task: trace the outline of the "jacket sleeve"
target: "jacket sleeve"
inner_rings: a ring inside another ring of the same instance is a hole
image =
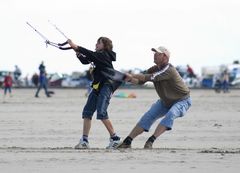
[[[79,56],[81,57],[83,56],[85,58],[80,58],[83,60],[81,61],[80,59],[79,59],[82,63],[82,61],[86,62],[88,61],[88,63],[92,62],[96,62],[97,63],[102,61],[104,59],[100,58],[102,57],[100,52],[95,52],[82,47],[78,46],[77,50],[75,51],[81,54],[82,56]]]
[[[80,52],[76,52],[76,55],[78,59],[79,59],[82,64],[88,64],[92,62],[88,60],[85,55],[81,54]]]

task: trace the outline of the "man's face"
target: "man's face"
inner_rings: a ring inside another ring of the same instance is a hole
[[[161,66],[164,59],[165,55],[164,53],[155,52],[154,55],[154,63],[159,66]]]
[[[95,50],[98,51],[105,49],[104,48],[104,43],[103,45],[102,40],[101,40],[96,43],[96,47]]]

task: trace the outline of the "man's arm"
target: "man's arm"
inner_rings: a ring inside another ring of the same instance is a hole
[[[151,80],[151,74],[128,74],[127,72],[125,81],[130,82],[134,84],[144,84],[146,82]]]

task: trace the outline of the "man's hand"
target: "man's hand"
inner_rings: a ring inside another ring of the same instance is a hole
[[[130,82],[134,84],[139,84],[139,79],[138,78],[134,78],[136,77],[131,74],[127,73],[125,74],[126,76],[125,81],[128,82]]]
[[[125,73],[126,76],[125,81],[127,82],[131,82],[132,78],[133,78],[131,74],[127,73]]]

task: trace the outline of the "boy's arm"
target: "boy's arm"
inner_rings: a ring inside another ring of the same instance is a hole
[[[73,51],[76,51],[78,47],[79,46],[72,41],[73,40],[68,39],[67,41],[70,46],[75,50]]]
[[[68,43],[73,49],[76,53],[77,58],[81,61],[82,64],[87,64],[91,63],[91,60],[88,58],[86,54],[90,52],[90,53],[94,54],[92,52],[86,49],[79,46],[72,41],[73,40],[68,39],[68,41],[67,39]],[[81,49],[82,51],[79,50]]]

